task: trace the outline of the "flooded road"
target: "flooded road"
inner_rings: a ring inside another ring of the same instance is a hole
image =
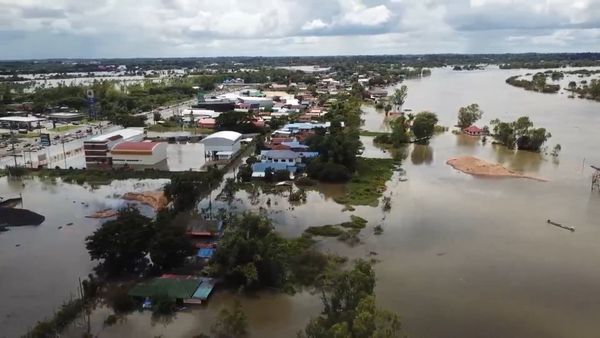
[[[505,85],[504,79],[520,72],[495,70],[460,72],[436,69],[430,78],[406,81],[410,93],[405,108],[435,111],[444,125],[454,125],[458,107],[477,102],[485,112],[482,125],[494,118],[511,119],[528,114],[537,126],[548,128],[553,135],[548,145],[559,143],[564,147],[558,159],[533,153],[511,151],[490,144],[482,145],[479,139],[447,133],[435,137],[428,146],[410,145],[405,148],[403,165],[408,181],[400,182],[396,174],[386,185],[393,204],[388,214],[379,207],[359,206],[351,213],[332,199],[343,193],[343,187],[332,185],[309,191],[307,203],[291,205],[285,195],[262,194],[252,198],[247,191],[239,191],[232,205],[237,211],[250,210],[265,212],[284,236],[297,236],[308,226],[347,221],[352,214],[363,216],[370,224],[359,234],[363,243],[352,248],[334,239],[321,239],[316,245],[323,250],[340,253],[352,258],[367,257],[370,251],[378,252],[376,297],[380,306],[400,313],[406,334],[410,337],[597,337],[599,331],[600,302],[596,297],[600,292],[600,192],[590,193],[590,163],[600,164],[600,103],[569,99],[565,96],[533,93]],[[27,183],[25,188],[1,179],[0,195],[19,194],[41,196],[25,204],[49,219],[38,228],[19,228],[0,235],[0,283],[10,286],[0,291],[2,310],[1,336],[11,337],[21,333],[35,322],[24,310],[45,316],[72,291],[78,276],[85,276],[91,267],[82,239],[97,226],[97,222],[82,220],[85,211],[73,206],[71,200],[111,200],[112,192],[133,188],[132,183],[117,183],[98,192],[90,192],[80,187],[60,184],[55,186],[37,182]],[[99,309],[93,316],[93,333],[101,337],[156,336],[189,337],[208,330],[219,309],[239,297],[219,290],[207,305],[179,313],[171,323],[152,322],[149,312],[133,314],[114,326],[103,328],[102,323],[110,311]],[[291,337],[322,309],[318,295],[300,293],[293,296],[265,294],[253,298],[241,297],[242,305],[249,317],[252,337]],[[462,155],[472,155],[530,175],[545,178],[548,182],[519,179],[482,179],[463,174],[444,164],[448,159]],[[383,113],[366,109],[365,130],[382,130]],[[372,145],[372,138],[362,137],[365,148],[364,157],[388,157],[392,155]],[[577,231],[571,232],[546,224],[547,219],[575,227]],[[83,224],[57,230],[56,226],[80,218]],[[384,233],[378,237],[372,233],[374,225],[382,225]],[[214,202],[214,208],[225,206],[225,202]],[[60,203],[49,205],[47,201],[60,199]],[[73,332],[68,337],[81,337]]]

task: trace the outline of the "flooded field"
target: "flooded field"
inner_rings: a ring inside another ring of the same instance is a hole
[[[600,271],[597,267],[600,248],[600,193],[590,193],[590,163],[600,164],[600,106],[597,102],[569,99],[563,95],[538,94],[506,85],[504,79],[521,71],[492,70],[465,72],[436,69],[430,78],[406,81],[410,92],[405,107],[414,111],[429,110],[438,113],[442,125],[453,126],[458,107],[477,102],[485,112],[482,125],[494,118],[509,119],[528,114],[536,125],[547,128],[553,135],[548,145],[561,143],[563,150],[558,159],[533,153],[511,151],[490,144],[482,145],[479,139],[447,133],[435,137],[428,146],[410,145],[403,152],[407,181],[402,183],[395,174],[388,183],[385,195],[391,197],[393,208],[386,214],[381,207],[358,206],[354,212],[346,211],[332,199],[344,192],[343,187],[332,185],[309,191],[307,202],[297,205],[288,203],[286,193],[253,195],[245,191],[238,191],[231,206],[240,211],[251,210],[263,212],[273,219],[277,229],[287,236],[297,236],[308,226],[347,221],[353,213],[370,221],[360,235],[362,243],[352,248],[334,239],[322,239],[317,244],[322,250],[340,253],[352,258],[365,257],[372,251],[378,253],[376,298],[381,306],[399,313],[408,337],[598,337],[600,304],[594,297],[600,292]],[[99,206],[118,202],[112,194],[158,186],[165,182],[146,182],[144,187],[134,187],[135,182],[118,182],[95,191],[78,186],[28,181],[24,185],[0,179],[0,195],[13,196],[23,192],[26,207],[45,215],[48,221],[36,228],[19,228],[0,234],[1,303],[0,336],[13,337],[22,333],[38,319],[50,313],[74,289],[77,277],[86,275],[92,267],[82,240],[97,227],[98,222],[82,218],[89,210],[77,204],[83,201]],[[207,305],[178,313],[172,322],[153,322],[149,312],[132,314],[114,326],[103,328],[102,323],[110,311],[98,309],[92,317],[93,333],[101,337],[135,337],[139,336],[190,337],[207,331],[218,310],[240,296],[218,290]],[[291,337],[322,309],[318,295],[300,293],[293,296],[281,294],[263,294],[240,299],[249,318],[252,337]],[[547,182],[519,179],[480,179],[459,172],[444,163],[451,157],[472,155],[530,175],[545,178]],[[365,130],[385,130],[384,113],[365,106]],[[393,155],[372,145],[372,138],[362,137],[366,157],[389,157]],[[577,231],[572,232],[546,224],[548,219],[575,227]],[[373,234],[374,225],[382,225],[384,233],[379,236]],[[81,337],[74,328],[66,337]],[[214,202],[213,208],[225,206],[227,202]],[[76,222],[72,227],[56,228],[69,222]]]

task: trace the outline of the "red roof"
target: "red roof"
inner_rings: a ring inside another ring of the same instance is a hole
[[[162,144],[159,142],[121,142],[113,147],[111,151],[152,151],[157,145]]]
[[[484,131],[484,130],[476,126],[473,125],[469,127],[464,129],[465,132],[476,133],[480,133]]]

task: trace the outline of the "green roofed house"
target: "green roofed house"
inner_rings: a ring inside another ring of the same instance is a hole
[[[165,274],[160,277],[139,283],[132,288],[129,292],[129,296],[139,298],[149,298],[166,297],[180,304],[200,304],[208,298],[215,286],[215,282],[212,278],[208,278],[186,275],[177,275]]]

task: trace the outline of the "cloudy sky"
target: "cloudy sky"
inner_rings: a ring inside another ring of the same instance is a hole
[[[442,53],[562,52],[600,51],[600,0],[93,0],[0,0],[0,59],[71,57],[154,57],[248,55],[280,56],[287,55],[389,54]]]

